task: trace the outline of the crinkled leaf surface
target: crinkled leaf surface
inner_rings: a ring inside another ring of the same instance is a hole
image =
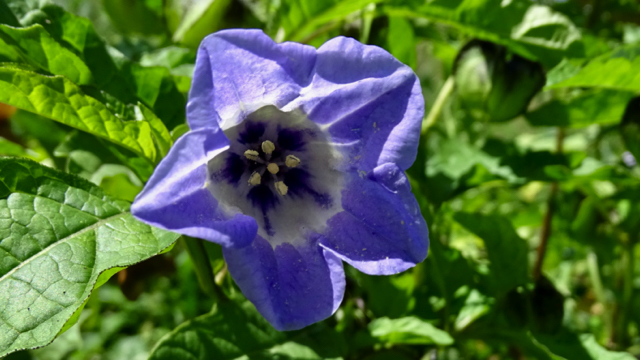
[[[0,160],[0,293],[0,356],[22,349],[44,346],[53,340],[76,310],[81,307],[92,291],[101,274],[110,269],[131,265],[158,254],[175,242],[179,235],[151,227],[135,220],[128,211],[129,203],[105,196],[100,188],[80,178],[56,171],[28,160],[5,158]]]
[[[483,240],[486,248],[488,260],[490,261],[491,281],[497,293],[503,293],[512,289],[517,286],[526,284],[528,280],[527,267],[522,265],[527,263],[527,242],[518,236],[509,220],[501,216],[495,215],[487,215],[472,213],[457,212],[453,218],[467,229]]]
[[[0,102],[8,104],[46,117],[105,139],[121,146],[151,161],[156,163],[165,155],[171,140],[168,132],[151,112],[142,112],[150,120],[134,121],[122,121],[114,116],[101,102],[87,95],[76,85],[67,79],[59,76],[50,77],[11,67],[0,66]]]
[[[25,28],[16,28],[9,26],[0,24],[0,46],[10,47],[19,54],[21,58],[28,63],[50,73],[65,76],[73,82],[79,85],[85,85],[93,83],[92,73],[82,60],[78,56],[55,41],[43,27],[39,25],[35,25]]]
[[[135,104],[139,101],[151,108],[163,122],[172,128],[184,121],[185,99],[178,89],[168,69],[161,67],[143,67],[121,56],[115,59],[107,49],[106,45],[96,32],[90,20],[69,13],[57,5],[45,4],[38,11],[38,15],[29,19],[32,26],[22,29],[11,28],[10,26],[0,25],[0,55],[4,54],[9,60],[28,63],[55,75],[62,75],[79,85],[90,84],[128,104]]]
[[[252,359],[322,359],[310,347],[288,340],[285,334],[276,330],[258,314],[253,305],[246,303],[240,306],[231,301],[223,301],[216,304],[211,312],[181,325],[160,340],[150,355],[148,360],[205,360],[214,359],[219,360],[243,358]]]
[[[550,88],[575,87],[592,87],[612,89],[632,91],[640,91],[640,45],[636,44],[618,48],[606,54],[600,56],[590,61],[572,77],[548,87]]]
[[[379,318],[371,322],[368,326],[371,335],[389,344],[435,344],[443,346],[447,346],[453,344],[454,340],[448,333],[417,317],[410,316],[397,319],[390,319],[386,317]]]

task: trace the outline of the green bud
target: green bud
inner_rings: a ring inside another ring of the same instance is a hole
[[[620,126],[620,131],[624,142],[627,148],[633,155],[637,161],[640,161],[640,97],[635,97],[629,101],[625,110]]]
[[[517,55],[508,53],[506,48],[489,42],[478,40],[472,40],[460,50],[454,64],[454,75],[458,94],[464,105],[475,118],[484,118],[496,122],[509,120],[519,115],[525,111],[531,99],[543,86],[545,82],[545,77],[542,67],[537,63],[525,59]]]

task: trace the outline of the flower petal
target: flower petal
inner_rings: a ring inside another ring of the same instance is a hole
[[[307,245],[296,247],[285,242],[274,249],[263,237],[258,236],[251,245],[240,249],[225,248],[223,251],[230,273],[244,294],[256,307],[261,314],[278,330],[296,330],[327,318],[336,311],[342,301],[345,285],[345,278],[341,260],[331,253],[319,247],[315,241],[309,241]]]
[[[225,247],[244,247],[253,240],[257,232],[257,224],[253,218],[239,214],[228,220],[219,210],[217,201],[205,186],[207,179],[207,162],[228,148],[230,143],[221,130],[213,128],[204,128],[185,134],[176,142],[167,155],[159,164],[143,190],[136,198],[131,208],[132,215],[143,221],[160,228],[218,243]]]
[[[198,75],[211,79],[209,84],[206,80],[199,81],[193,86],[199,86],[190,92],[190,106],[196,108],[211,106],[217,117],[224,120],[223,128],[227,128],[242,120],[243,116],[265,105],[274,105],[280,108],[299,96],[301,88],[310,81],[310,75],[315,63],[315,49],[310,46],[293,43],[277,44],[260,30],[233,29],[217,32],[205,38],[200,45],[199,54],[200,58],[196,65],[194,79],[198,80]],[[194,130],[207,125],[203,118],[212,118],[212,116],[197,116],[193,117],[189,114],[188,118],[190,127]],[[211,98],[193,97],[202,91],[211,94]]]
[[[388,163],[375,168],[371,174],[363,178],[353,174],[342,193],[342,201],[345,211],[337,214],[328,221],[328,228],[321,240],[321,245],[333,252],[343,260],[363,272],[374,275],[388,275],[401,272],[424,260],[427,254],[428,244],[428,230],[404,172],[397,165]]]
[[[301,107],[311,120],[325,125],[334,143],[338,144],[350,160],[346,164],[368,171],[379,165],[389,162],[398,164],[401,169],[406,170],[415,160],[419,138],[421,122],[424,115],[424,102],[418,78],[409,67],[401,63],[386,51],[378,47],[364,45],[353,39],[338,37],[327,42],[318,49],[313,81],[302,91],[302,96],[286,107],[291,109]]]

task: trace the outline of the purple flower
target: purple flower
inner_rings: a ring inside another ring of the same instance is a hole
[[[295,43],[275,43],[260,30],[227,30],[210,35],[200,44],[187,110],[187,119],[191,130],[178,140],[134,202],[131,212],[139,219],[154,226],[221,244],[232,276],[244,294],[277,330],[295,330],[324,319],[335,312],[343,298],[345,282],[342,260],[366,274],[382,275],[394,274],[412,267],[427,256],[428,231],[404,172],[415,160],[424,108],[419,81],[412,71],[381,48],[363,45],[353,39],[341,37],[330,40],[318,49]]]

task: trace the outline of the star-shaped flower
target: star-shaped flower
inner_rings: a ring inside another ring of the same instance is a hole
[[[387,275],[404,271],[426,258],[429,233],[404,172],[415,160],[424,108],[419,81],[412,70],[379,47],[363,45],[355,40],[341,37],[330,40],[318,49],[297,43],[275,43],[260,30],[226,30],[208,36],[200,45],[187,110],[187,119],[191,130],[177,141],[132,205],[132,212],[138,219],[158,227],[221,244],[230,273],[244,294],[277,330],[295,330],[326,318],[336,311],[343,297],[345,282],[342,260],[366,274]]]

